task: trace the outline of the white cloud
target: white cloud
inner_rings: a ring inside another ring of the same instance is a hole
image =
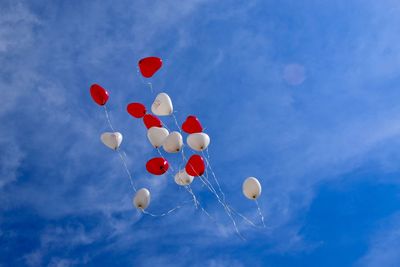
[[[32,28],[40,23],[39,19],[31,12],[29,10],[26,6],[21,3],[16,1],[15,3],[11,4],[9,8],[2,8],[0,12],[0,53],[14,53],[23,48],[32,41],[34,33]]]
[[[24,157],[24,155],[15,139],[11,136],[2,136],[0,139],[0,148],[2,152],[0,155],[0,163],[1,161],[0,170],[0,190],[9,183],[15,181],[18,176],[18,169]]]

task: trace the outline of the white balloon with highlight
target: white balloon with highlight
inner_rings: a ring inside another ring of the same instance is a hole
[[[149,205],[150,203],[151,195],[149,190],[145,188],[141,188],[143,189],[138,190],[135,195],[133,199],[133,205],[138,209],[142,210],[146,209]]]
[[[121,133],[117,132],[106,132],[102,134],[100,138],[104,145],[114,150],[117,150],[121,144],[123,139],[123,137]]]
[[[187,173],[185,170],[181,170],[175,175],[174,179],[175,181],[178,185],[185,186],[191,184],[193,181],[194,177],[188,174]]]
[[[248,199],[255,200],[260,196],[262,189],[261,185],[257,178],[253,177],[248,177],[244,182],[242,187],[243,193]]]
[[[210,137],[205,133],[194,133],[187,136],[187,143],[189,146],[191,148],[196,151],[202,151],[206,149],[210,143]]]
[[[162,146],[165,140],[168,136],[169,134],[168,130],[162,127],[152,127],[148,130],[147,135],[147,136],[150,142],[153,146],[153,147],[158,148]]]
[[[175,132],[171,132],[165,140],[163,144],[163,147],[166,152],[171,153],[177,153],[182,150],[183,144],[183,140],[182,136],[179,132],[173,131]]]
[[[166,116],[172,114],[173,110],[173,107],[171,99],[168,94],[164,93],[159,93],[161,94],[158,94],[153,103],[151,106],[151,110],[155,115],[162,116]]]

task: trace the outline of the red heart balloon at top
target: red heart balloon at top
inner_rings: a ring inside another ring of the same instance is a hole
[[[97,84],[93,84],[90,88],[90,93],[93,99],[97,104],[102,106],[105,105],[109,98],[109,94],[108,93],[104,88]]]
[[[131,115],[136,118],[142,118],[146,113],[146,108],[143,104],[139,103],[131,103],[127,105],[127,112]]]
[[[149,173],[156,175],[161,175],[165,173],[168,170],[169,166],[167,160],[161,157],[157,157],[157,158],[150,159],[146,164],[146,168]]]
[[[189,159],[185,167],[186,172],[190,175],[193,176],[202,176],[205,171],[205,164],[203,158],[199,155],[192,155]]]
[[[145,77],[148,78],[152,77],[161,67],[162,66],[162,62],[161,58],[155,57],[148,57],[141,59],[138,63],[141,74]]]
[[[182,125],[182,130],[187,133],[189,134],[202,132],[203,130],[202,126],[200,122],[196,116],[191,115],[187,117],[187,118]]]
[[[162,124],[158,117],[155,116],[151,114],[147,114],[143,116],[143,121],[147,129],[150,129],[152,127],[162,127]]]

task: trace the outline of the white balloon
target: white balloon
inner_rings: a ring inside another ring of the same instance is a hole
[[[183,140],[182,136],[179,132],[173,131],[175,132],[171,132],[165,140],[163,144],[163,147],[166,152],[171,153],[175,153],[179,152],[182,148],[183,144]]]
[[[161,116],[166,116],[172,114],[173,110],[173,107],[172,102],[168,94],[164,93],[159,93],[161,94],[158,94],[153,103],[151,107],[151,111],[156,115]]]
[[[257,179],[258,178],[253,177],[249,177],[244,181],[243,185],[242,190],[243,188],[243,193],[248,199],[255,200],[260,196],[262,189],[261,185]]]
[[[194,133],[187,136],[187,144],[194,150],[198,151],[202,151],[207,148],[210,143],[210,139],[208,135],[205,133]]]
[[[147,136],[151,144],[156,148],[160,147],[164,144],[163,143],[168,136],[169,134],[168,130],[162,127],[152,127],[148,130],[147,135]]]
[[[143,210],[147,208],[149,206],[151,197],[149,190],[145,188],[141,188],[143,189],[138,190],[135,195],[133,199],[133,205],[137,208]]]
[[[118,149],[123,139],[123,137],[121,133],[117,132],[106,132],[101,135],[101,138],[100,138],[104,145],[114,150]]]
[[[183,169],[184,170],[181,170],[176,174],[174,178],[176,183],[179,185],[183,186],[191,184],[193,181],[194,177],[190,175]]]

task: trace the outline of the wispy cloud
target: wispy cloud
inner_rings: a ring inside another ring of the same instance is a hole
[[[0,222],[18,220],[5,212],[25,208],[34,212],[43,223],[38,233],[32,233],[39,239],[21,259],[31,266],[70,266],[94,263],[101,253],[128,253],[127,261],[138,266],[195,266],[200,261],[207,266],[243,266],[242,261],[260,264],[261,259],[248,260],[234,257],[233,253],[249,245],[239,240],[217,201],[198,184],[194,188],[204,206],[219,222],[215,223],[188,204],[173,216],[157,219],[143,217],[132,208],[129,183],[117,155],[100,144],[100,132],[108,130],[102,109],[92,103],[87,91],[91,83],[97,82],[109,89],[111,117],[115,125],[124,135],[123,148],[129,156],[128,162],[138,186],[150,187],[152,194],[151,212],[161,212],[191,198],[185,191],[172,186],[171,177],[150,177],[143,167],[147,159],[157,155],[146,142],[146,134],[139,120],[133,120],[126,115],[125,103],[136,100],[150,103],[153,96],[135,73],[135,61],[142,56],[153,54],[163,55],[165,68],[152,80],[156,90],[165,90],[171,94],[180,121],[188,114],[197,113],[212,138],[211,159],[230,202],[252,219],[258,220],[253,203],[243,201],[240,190],[242,180],[249,175],[259,176],[264,186],[261,208],[266,215],[268,230],[254,231],[241,221],[239,226],[253,242],[249,246],[264,255],[314,249],[315,244],[307,244],[300,232],[302,225],[301,215],[307,212],[320,183],[335,179],[371,160],[385,164],[393,158],[386,149],[400,134],[397,99],[398,53],[398,15],[400,11],[394,2],[363,2],[360,18],[348,19],[354,14],[339,4],[318,4],[316,8],[326,13],[326,21],[308,10],[308,5],[297,6],[289,1],[265,3],[251,1],[245,4],[195,0],[178,3],[174,1],[133,1],[71,4],[67,3],[42,5],[11,1],[2,5],[0,20],[0,84],[3,102],[0,108],[0,118],[4,134],[0,137],[0,195],[1,207]],[[304,66],[305,74],[296,70],[293,76],[285,74],[285,67],[290,61]],[[90,245],[97,248],[77,258],[73,252],[79,248],[87,252]],[[328,21],[339,10],[343,15],[337,25]],[[288,27],[290,18],[295,20],[296,31]],[[295,87],[286,85],[285,77],[295,83]],[[223,256],[222,247],[233,256]],[[340,34],[339,28],[348,30],[348,34]],[[304,55],[296,57],[297,48]],[[390,165],[391,171],[398,170],[397,166]],[[372,254],[382,248],[371,248]],[[286,7],[293,12],[285,15]],[[62,252],[63,248],[75,256]]]
[[[371,238],[368,250],[365,254],[359,261],[356,266],[369,267],[373,267],[384,266],[393,267],[397,266],[400,262],[400,256],[397,249],[400,245],[400,218],[399,214],[395,214],[381,223],[378,228],[375,234]]]

